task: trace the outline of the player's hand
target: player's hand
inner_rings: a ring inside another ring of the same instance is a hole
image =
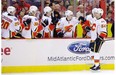
[[[27,20],[23,22],[25,26],[27,26],[31,23],[31,19],[27,19]]]
[[[18,39],[23,38],[21,34],[19,33],[18,33],[14,36],[10,38],[13,39]]]
[[[88,32],[92,29],[88,26],[86,26],[85,29],[86,32]]]
[[[64,37],[64,33],[62,32],[58,32],[57,35],[59,38],[63,38]]]
[[[42,24],[44,27],[48,26],[49,23],[47,19],[45,19],[42,23]]]
[[[40,34],[39,32],[36,37],[39,38],[43,37],[42,36],[41,32]]]
[[[15,36],[21,37],[23,36],[19,33],[18,32]]]

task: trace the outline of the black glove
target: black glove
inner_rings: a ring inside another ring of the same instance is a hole
[[[19,33],[18,33],[14,36],[10,38],[13,39],[18,39],[23,38],[21,34]]]
[[[31,19],[27,19],[27,20],[23,22],[25,26],[27,26],[31,23]]]
[[[92,29],[88,26],[86,26],[85,29],[86,32],[88,32]]]
[[[63,32],[58,32],[57,35],[59,38],[63,38],[64,34]]]
[[[18,32],[15,36],[21,37],[23,36],[19,33]]]
[[[42,23],[42,24],[45,28],[49,23],[47,19],[45,19]]]
[[[36,37],[39,38],[43,37],[42,36],[41,32],[40,34],[39,32]]]

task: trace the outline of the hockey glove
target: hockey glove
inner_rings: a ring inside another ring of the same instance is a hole
[[[42,36],[41,32],[40,34],[39,32],[36,37],[39,38],[43,37]]]
[[[57,35],[59,38],[63,38],[64,34],[63,32],[58,32]]]
[[[19,33],[18,33],[14,36],[10,38],[13,39],[18,39],[23,38],[21,34]]]
[[[88,26],[86,26],[85,29],[86,32],[88,32],[92,29]]]
[[[15,36],[21,37],[23,36],[19,33],[18,32]]]
[[[27,20],[23,22],[25,26],[27,26],[31,23],[31,19],[27,19]]]
[[[42,23],[42,24],[44,27],[48,26],[49,23],[47,19],[45,19]]]

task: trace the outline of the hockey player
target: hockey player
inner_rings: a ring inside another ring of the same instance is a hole
[[[51,20],[52,9],[48,6],[47,5],[44,9],[44,14],[43,14],[41,22],[44,28],[43,33],[43,37],[45,38],[49,38],[53,37],[53,32],[51,28],[50,27],[52,19]]]
[[[94,31],[92,30],[94,30],[96,18],[95,17],[97,10],[97,8],[95,8],[92,10],[92,14],[88,15],[87,14],[86,20],[84,17],[80,16],[78,20],[79,20],[81,25],[82,25],[83,31],[83,37],[86,38],[90,38],[91,37],[93,39],[91,36],[91,32],[93,35]]]
[[[41,38],[42,36],[42,34],[38,32],[37,31],[39,26],[39,22],[36,16],[38,9],[36,6],[30,6],[29,11],[29,13],[22,18],[24,19],[22,19],[24,24],[24,28],[22,30],[22,35],[23,37],[28,39],[33,38],[31,39],[37,38]]]
[[[85,19],[84,17],[80,16],[79,19],[78,19],[82,27],[83,31],[83,38],[89,38],[90,36],[91,25],[90,21]]]
[[[87,33],[90,35],[91,41],[90,39],[90,43],[91,53],[90,51],[91,56],[91,60],[94,61],[94,54],[93,50],[94,46],[94,42],[97,37],[96,30],[95,31],[96,25],[96,19],[97,21],[96,16],[97,12],[97,8],[93,8],[95,9],[92,9],[92,14],[89,15],[85,18],[90,21],[91,30]]]
[[[75,30],[76,32],[76,27],[78,23],[78,20],[74,17],[73,16],[73,12],[69,10],[68,9],[65,13],[65,17],[61,18],[57,24],[56,29],[58,37],[63,38],[63,37],[66,38],[72,38],[76,37],[76,33]]]
[[[91,31],[86,34],[91,37],[91,41],[94,40],[95,40],[93,36],[96,36],[96,34],[94,30],[95,30],[96,24],[95,25],[96,18],[97,8],[93,8],[95,9],[92,9],[92,14],[88,15],[86,18],[89,22],[90,20]]]
[[[15,16],[16,11],[15,7],[11,6],[10,5],[7,9],[7,12],[2,13],[2,26],[1,24],[2,30],[2,38],[8,39],[11,38],[20,38],[21,34],[20,37],[18,31],[20,31],[20,25],[18,20]]]
[[[94,65],[91,67],[89,68],[92,70],[100,70],[100,57],[99,52],[102,45],[104,41],[104,39],[107,35],[106,30],[106,25],[107,25],[105,20],[102,18],[103,12],[104,11],[100,8],[98,8],[97,11],[96,15],[96,19],[97,19],[95,23],[96,26],[95,26],[93,31],[95,31],[97,35],[95,36],[96,35],[91,35],[91,37],[92,37],[96,40],[94,42],[90,43],[90,46],[91,50],[94,54],[93,53],[94,59],[93,57],[94,61]]]

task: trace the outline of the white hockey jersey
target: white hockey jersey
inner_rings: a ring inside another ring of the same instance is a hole
[[[92,31],[91,29],[91,40],[95,40],[97,37],[101,35],[101,33],[105,32],[106,34],[107,32],[107,25],[106,21],[102,18],[97,20],[96,19],[94,26]]]
[[[25,21],[30,18],[31,20],[31,21],[30,25],[24,27],[22,31],[22,36],[25,38],[34,38],[33,33],[35,31],[39,24],[39,22],[37,18],[33,16],[25,15],[22,20],[23,21]]]
[[[56,29],[61,29],[63,31],[64,35],[64,37],[66,37],[70,38],[74,37],[75,29],[78,24],[78,21],[74,16],[71,21],[67,21],[66,17],[62,17],[64,18],[61,18],[57,24]]]
[[[90,14],[91,15],[87,15],[86,18],[86,19],[90,21],[91,24],[94,24],[97,19]]]
[[[20,29],[20,25],[18,19],[14,16],[9,15],[7,14],[9,13],[5,12],[3,13],[2,14],[2,26],[1,24],[2,30],[2,37],[4,38],[8,38],[12,37],[12,34],[10,33],[15,32]]]
[[[95,40],[97,38],[96,29],[96,21],[97,19],[90,14],[91,15],[89,15],[85,18],[90,21],[92,29],[91,31],[86,34],[91,37],[91,40]]]
[[[52,19],[51,20],[51,16],[49,17],[43,15],[42,17],[42,21],[41,19],[42,23],[44,20],[48,20],[48,24],[45,28],[44,26],[43,32],[43,36],[45,36],[45,33],[48,33],[50,37],[53,37],[53,31],[50,30],[49,27],[51,23]],[[49,38],[49,37],[48,36],[48,38]]]

